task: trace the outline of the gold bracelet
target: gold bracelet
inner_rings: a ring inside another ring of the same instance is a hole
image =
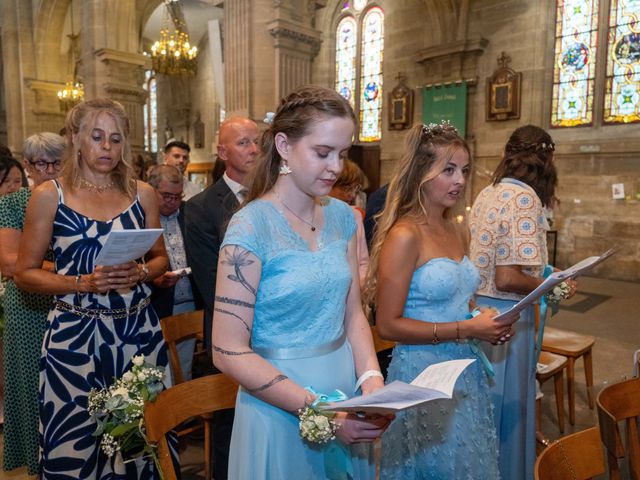
[[[437,344],[440,343],[440,340],[437,335],[437,323],[433,323],[433,337],[432,342],[433,344]]]

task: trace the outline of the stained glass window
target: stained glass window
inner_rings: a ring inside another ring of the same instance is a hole
[[[340,94],[350,102],[351,106],[355,109],[356,65],[357,23],[353,17],[349,16],[341,20],[337,28],[336,47],[336,77],[335,88]]]
[[[367,142],[380,140],[382,127],[382,91],[383,79],[382,72],[384,27],[384,14],[380,8],[374,7],[367,11],[362,23],[361,67],[360,84],[360,130],[359,135],[360,141]]]
[[[156,79],[151,70],[147,70],[145,73],[145,81],[143,87],[149,93],[143,109],[144,125],[144,143],[146,151],[155,152],[157,151],[158,140],[157,133],[157,84]]]
[[[604,107],[604,123],[628,123],[640,121],[640,0],[611,0],[607,54]]]
[[[555,62],[554,66],[551,125],[557,127],[569,127],[592,124],[597,42],[598,0],[557,0],[557,7],[555,47]]]

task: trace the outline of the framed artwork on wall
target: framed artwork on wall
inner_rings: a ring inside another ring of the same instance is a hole
[[[406,77],[401,71],[397,77],[399,81],[398,85],[393,89],[389,98],[389,128],[396,130],[406,129],[411,126],[412,120],[414,92],[404,84]]]
[[[521,80],[522,74],[509,68],[510,57],[503,52],[498,59],[499,67],[492,76],[487,78],[486,121],[495,121],[517,119],[520,117],[520,102]]]

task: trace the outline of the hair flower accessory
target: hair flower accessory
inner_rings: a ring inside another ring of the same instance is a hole
[[[269,125],[272,124],[273,120],[275,116],[275,112],[266,112],[265,117],[262,122]]]
[[[423,124],[422,131],[424,135],[432,136],[445,130],[452,130],[458,133],[458,130],[451,124],[449,120],[443,120],[439,123],[435,123]]]

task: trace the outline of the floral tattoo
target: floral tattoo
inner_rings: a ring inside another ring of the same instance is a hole
[[[222,260],[223,264],[231,266],[234,268],[235,274],[226,275],[228,279],[239,283],[252,294],[256,297],[256,290],[245,278],[241,270],[241,267],[249,266],[255,262],[249,258],[249,252],[234,245],[233,253],[229,253],[228,249],[225,250],[226,259]]]

